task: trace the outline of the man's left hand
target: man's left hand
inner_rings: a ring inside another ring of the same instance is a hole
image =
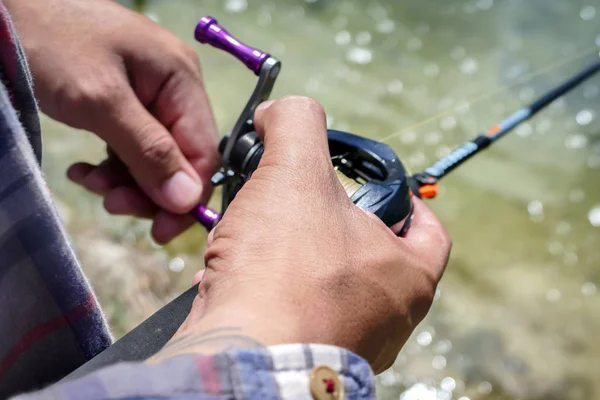
[[[12,16],[26,52],[34,78],[36,96],[44,113],[73,127],[94,132],[108,144],[110,156],[98,165],[78,163],[69,168],[68,175],[71,180],[104,197],[105,208],[111,213],[153,218],[152,234],[159,243],[166,243],[189,227],[194,221],[187,214],[198,203],[207,201],[210,195],[210,178],[218,166],[217,135],[212,113],[204,88],[197,55],[194,50],[171,33],[149,19],[110,0],[3,0]]]

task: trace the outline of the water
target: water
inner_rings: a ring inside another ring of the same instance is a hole
[[[600,321],[599,267],[600,251],[600,77],[596,77],[564,98],[444,180],[439,198],[429,202],[455,240],[452,256],[431,312],[409,341],[393,367],[379,378],[379,396],[383,399],[589,399],[599,397]],[[499,120],[552,85],[598,58],[600,5],[599,0],[477,0],[473,1],[439,0],[405,2],[361,0],[156,0],[145,2],[145,12],[198,49],[208,90],[221,133],[230,129],[255,84],[255,77],[236,60],[221,52],[192,42],[196,19],[211,14],[239,38],[280,58],[284,66],[273,95],[302,94],[317,98],[326,109],[330,126],[390,143],[411,171],[419,171],[460,143]],[[105,236],[130,242],[136,250],[169,254],[170,261],[164,263],[171,280],[181,286],[202,263],[200,256],[205,236],[196,228],[166,248],[156,248],[147,237],[147,225],[124,218],[109,217],[101,211],[99,201],[64,181],[63,168],[83,155],[91,162],[101,158],[103,147],[92,137],[44,119],[47,134],[45,170],[73,235],[92,225]]]

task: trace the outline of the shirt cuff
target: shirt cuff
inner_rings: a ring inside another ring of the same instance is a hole
[[[373,373],[366,361],[352,352],[333,346],[313,344],[287,344],[262,348],[242,349],[232,349],[209,356],[195,355],[181,355],[157,364],[133,363],[121,363],[104,369],[77,380],[57,384],[39,392],[16,397],[15,400],[82,398],[91,399],[142,399],[146,398],[189,399],[191,395],[203,395],[207,398],[254,399],[308,399],[325,400],[350,399],[354,400],[375,399],[375,382]]]

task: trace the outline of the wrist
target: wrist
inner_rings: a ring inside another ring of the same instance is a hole
[[[339,345],[331,333],[329,328],[331,324],[327,321],[318,321],[312,318],[312,324],[306,314],[285,306],[284,302],[261,304],[255,301],[245,300],[244,296],[237,296],[232,301],[216,303],[211,299],[202,301],[197,298],[190,313],[178,331],[165,347],[148,362],[158,362],[162,360],[184,354],[193,354],[210,355],[232,349],[255,348],[294,343],[315,343],[335,345]]]
[[[200,355],[209,356],[233,349],[245,349],[260,348],[264,346],[252,338],[244,335],[240,328],[236,327],[224,327],[226,326],[203,331],[196,329],[179,331],[174,336],[160,351],[148,359],[146,363],[158,363],[168,359],[183,355]]]
[[[250,307],[233,304],[222,304],[212,312],[208,310],[200,317],[196,317],[191,314],[174,337],[190,335],[203,335],[207,332],[219,332],[218,336],[213,334],[214,339],[218,338],[234,339],[241,343],[243,338],[246,346],[268,346],[289,343],[307,343],[311,341],[310,327],[305,326],[295,314],[282,313],[275,309],[263,307],[255,304]],[[222,345],[216,340],[211,343],[211,349]]]

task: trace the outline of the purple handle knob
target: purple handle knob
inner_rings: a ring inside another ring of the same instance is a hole
[[[215,19],[209,16],[206,16],[201,18],[196,27],[195,32],[195,38],[201,43],[207,43],[215,47],[225,51],[239,59],[242,62],[257,75],[259,75],[262,64],[269,56],[269,54],[250,47],[242,43],[236,39],[220,26]]]
[[[201,225],[205,227],[208,232],[213,229],[219,221],[221,217],[219,213],[203,205],[198,205],[191,213]]]

